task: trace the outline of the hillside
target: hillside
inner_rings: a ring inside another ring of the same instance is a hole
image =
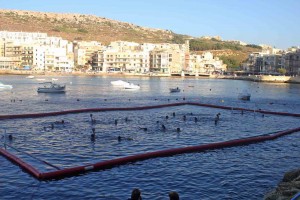
[[[13,31],[36,32],[43,32],[48,33],[49,36],[57,36],[71,41],[76,40],[84,40],[89,41],[94,40],[99,41],[105,44],[109,44],[112,41],[121,40],[139,42],[172,42],[173,37],[173,33],[170,31],[142,27],[129,23],[117,21],[91,15],[72,14],[47,13],[30,11],[8,10],[0,10],[0,30]]]
[[[151,43],[184,43],[185,38],[193,38],[189,36],[177,34],[167,30],[141,27],[133,24],[90,15],[76,14],[66,14],[39,12],[14,10],[0,10],[0,31],[12,31],[35,32],[42,32],[46,33],[50,36],[54,36],[61,37],[70,41],[76,40],[97,41],[101,42],[106,45],[113,41],[121,40],[142,43],[148,42]],[[248,54],[254,51],[259,51],[260,49],[256,45],[243,46],[229,42],[223,41],[194,38],[190,43],[190,50],[198,53],[209,50],[213,51],[216,56],[220,56],[229,67],[237,67],[243,61],[247,59]]]

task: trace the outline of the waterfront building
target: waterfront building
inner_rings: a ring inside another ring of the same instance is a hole
[[[47,37],[47,33],[31,32],[14,32],[4,31],[0,31],[0,39],[4,39],[7,41],[12,41],[20,43],[28,43],[26,44],[33,43],[43,44],[45,43],[48,36]]]
[[[172,72],[179,71],[181,72],[182,70],[183,63],[174,63],[173,60],[173,51],[165,49],[155,49],[150,52],[150,72],[154,73],[165,74],[171,74],[171,67],[173,67]]]
[[[195,74],[199,74],[199,75],[203,74],[209,75],[207,74],[212,74],[216,73],[220,74],[226,71],[227,70],[226,66],[227,65],[222,63],[224,62],[217,57],[214,57],[212,53],[207,51],[208,52],[203,52],[202,54],[198,55],[194,54],[190,55],[190,61],[189,63],[190,67],[190,71],[194,73]]]
[[[290,52],[286,53],[283,57],[283,65],[286,70],[287,73],[291,75],[300,75],[300,49],[297,49],[297,50]]]
[[[116,49],[99,50],[93,57],[93,70],[95,71],[108,72],[116,72],[137,73],[145,73],[149,72],[149,53],[144,51],[128,51],[130,50],[121,51],[120,52],[118,48]]]
[[[77,68],[86,70],[91,67],[92,63],[92,59],[94,54],[99,50],[102,50],[104,47],[102,44],[96,41],[75,41],[73,42],[74,48],[73,46],[74,56],[74,63]]]
[[[8,68],[19,69],[21,68],[22,56],[22,45],[9,41],[11,42],[6,42],[4,39],[0,40],[0,55],[1,59],[0,62],[2,63],[2,67],[5,68],[10,67]],[[13,64],[14,66],[11,65]]]
[[[278,74],[280,70],[279,69],[285,68],[285,60],[284,62],[285,57],[285,53],[283,50],[274,48],[270,46],[266,45],[259,45],[263,48],[261,52],[254,52],[250,54],[249,54],[247,62],[243,63],[243,70],[248,72],[251,73],[274,74]]]
[[[0,70],[15,70],[18,65],[19,67],[21,60],[20,62],[20,58],[16,57],[1,57],[0,55]]]
[[[45,46],[45,67],[44,69],[48,71],[70,72],[73,71],[74,65],[74,61],[69,59],[67,55],[66,48],[54,47],[49,46]],[[43,50],[41,49],[40,49],[41,51]]]

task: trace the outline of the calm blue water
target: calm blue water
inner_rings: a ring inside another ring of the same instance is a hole
[[[300,133],[295,133],[275,140],[252,145],[205,152],[179,155],[142,161],[102,171],[88,173],[83,175],[50,182],[39,182],[0,155],[0,199],[126,199],[130,197],[131,190],[136,187],[142,190],[143,199],[159,200],[168,198],[168,191],[176,190],[182,199],[262,199],[263,195],[275,187],[286,171],[299,167],[299,159]],[[21,119],[0,121],[0,127],[13,135],[14,139],[9,145],[62,168],[76,166],[140,153],[172,148],[216,142],[270,133],[300,126],[300,122],[298,118],[265,115],[246,111],[243,115],[239,112],[192,106],[177,107],[139,111],[85,113],[34,119]],[[23,76],[0,76],[0,82],[13,85],[13,91],[0,90],[0,104],[1,114],[33,113],[97,107],[129,107],[170,103],[188,101],[275,111],[299,113],[300,85],[283,84],[257,83],[235,80],[164,78],[72,77],[56,77],[60,83],[67,83],[67,94],[40,94],[36,92],[38,81],[34,79],[27,79]],[[9,147],[9,151],[17,155],[41,171],[46,172],[54,169],[27,155]],[[129,91],[111,86],[110,81],[119,79],[127,80],[140,85],[142,89],[135,91]],[[245,89],[252,93],[251,101],[247,102],[237,100],[237,94]],[[169,88],[178,86],[184,91],[170,95]],[[96,128],[96,142],[90,142],[91,128]],[[217,125],[213,124],[216,113],[221,113],[221,119]],[[96,120],[96,124],[91,124],[90,113]],[[2,132],[0,142],[2,148],[4,140]],[[167,127],[166,132],[161,129],[162,123]],[[124,138],[120,143],[117,139],[118,135]],[[55,122],[65,120],[63,125]],[[181,132],[177,133],[175,128],[180,128]],[[171,116],[174,111],[176,116]],[[49,128],[54,124],[54,129]],[[145,132],[142,128],[148,128]],[[187,119],[183,120],[184,114]]]

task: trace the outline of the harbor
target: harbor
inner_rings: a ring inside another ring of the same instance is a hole
[[[13,86],[12,90],[1,90],[1,115],[58,112],[77,109],[104,108],[105,112],[70,113],[65,115],[33,118],[0,120],[1,127],[5,127],[7,135],[11,134],[13,139],[7,141],[7,150],[21,158],[42,172],[50,172],[54,170],[53,166],[62,169],[149,152],[225,141],[274,133],[300,126],[298,118],[265,114],[257,112],[263,110],[281,112],[300,113],[298,101],[299,84],[254,82],[238,80],[180,78],[175,80],[168,77],[127,77],[101,76],[60,76],[56,82],[66,83],[66,92],[62,94],[51,94],[37,93],[38,82],[34,79],[12,75],[1,77],[2,82]],[[62,198],[76,195],[76,198],[125,199],[129,196],[132,188],[139,187],[148,199],[160,199],[170,190],[176,189],[182,198],[199,198],[203,199],[220,198],[234,198],[247,199],[250,194],[257,199],[272,190],[285,172],[297,167],[299,132],[270,141],[244,146],[149,159],[104,170],[87,172],[81,175],[53,181],[40,182],[1,156],[3,180],[7,183],[1,189],[4,199],[33,197],[39,199],[51,196]],[[113,108],[153,106],[179,103],[183,106],[159,108],[143,111],[136,110],[122,111],[110,111],[106,109]],[[121,87],[114,87],[110,82],[121,80],[140,85],[140,90],[127,90]],[[185,103],[194,102],[228,107],[233,109],[223,110],[216,108],[196,107]],[[250,101],[238,100],[238,94],[246,88],[251,94]],[[13,193],[11,189],[14,185],[31,190],[19,190]],[[169,88],[181,88],[180,92],[170,93]],[[234,110],[233,106],[248,109],[248,111]],[[91,140],[92,128],[95,128],[95,140]],[[216,124],[215,116],[220,113]],[[87,186],[92,190],[84,190]],[[45,80],[52,80],[51,76]],[[162,176],[166,179],[157,179]],[[44,163],[50,163],[53,167]]]

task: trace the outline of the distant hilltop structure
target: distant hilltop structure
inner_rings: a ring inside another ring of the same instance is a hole
[[[220,41],[222,41],[222,38],[219,36],[201,36],[200,39],[205,39],[209,40],[214,39]]]

